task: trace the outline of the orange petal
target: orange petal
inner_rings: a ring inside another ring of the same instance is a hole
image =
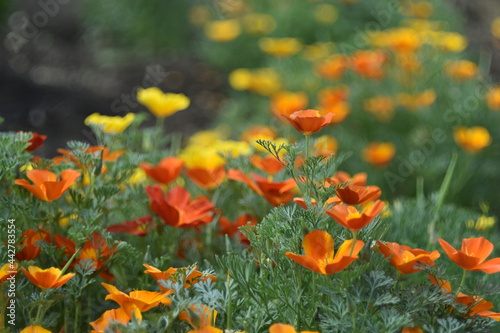
[[[303,255],[298,255],[290,252],[286,252],[285,255],[290,259],[296,262],[306,268],[310,270],[320,274],[324,274],[326,273],[323,266],[322,268],[319,263],[320,262],[318,262],[311,258],[307,256]]]
[[[275,323],[269,327],[269,332],[272,333],[296,333],[296,331],[293,326],[287,324]]]
[[[27,178],[31,180],[36,186],[41,186],[44,182],[49,181],[53,181],[53,182],[57,181],[57,175],[47,170],[34,169],[27,172]]]
[[[482,263],[475,268],[474,270],[479,270],[484,272],[488,274],[496,273],[500,272],[500,258],[495,258]]]
[[[313,230],[304,237],[303,242],[303,246],[306,256],[310,257],[316,261],[323,260],[327,260],[329,261],[333,260],[334,250],[334,242],[332,236],[328,233],[324,231],[320,230]]]

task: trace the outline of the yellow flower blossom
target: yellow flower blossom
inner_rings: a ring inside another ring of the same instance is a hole
[[[243,155],[249,155],[251,152],[250,146],[247,142],[239,141],[225,140],[217,142],[214,146],[214,149],[224,156],[236,157]]]
[[[206,23],[204,27],[204,31],[206,36],[210,39],[216,42],[228,42],[233,40],[240,35],[241,31],[241,27],[237,20],[229,19],[230,20],[211,21]]]
[[[251,70],[240,68],[242,69],[237,69],[230,73],[228,80],[233,89],[238,90],[247,90],[266,96],[273,94],[281,89],[281,81],[279,75],[274,69],[268,68],[263,68]]]
[[[402,93],[398,94],[396,97],[398,104],[412,111],[414,111],[420,108],[428,107],[433,104],[437,97],[435,92],[431,89],[427,89],[421,93],[414,94]]]
[[[452,78],[458,80],[466,80],[477,76],[478,72],[478,66],[474,63],[470,61],[466,60],[460,60],[456,61],[452,61],[446,64],[444,68],[448,75]]]
[[[434,9],[432,3],[425,1],[407,1],[403,3],[403,6],[401,6],[403,14],[409,16],[417,17],[422,19],[426,19],[432,16]]]
[[[332,42],[317,42],[310,45],[305,45],[301,54],[304,59],[311,61],[315,61],[323,59],[329,56],[333,51],[336,45]]]
[[[188,141],[188,145],[203,146],[211,146],[224,139],[227,137],[226,129],[219,127],[218,129],[212,130],[199,131],[194,134],[190,137]]]
[[[477,230],[482,231],[492,228],[496,222],[496,218],[492,216],[488,217],[488,216],[481,215],[478,219],[477,221],[472,220],[472,219],[467,221],[466,224],[468,228]]]
[[[500,86],[496,86],[498,87],[494,87],[488,92],[486,97],[488,106],[491,110],[498,111],[500,111]]]
[[[193,146],[188,146],[180,153],[178,157],[184,162],[187,168],[198,168],[207,169],[211,170],[216,168],[225,164],[225,160],[218,151],[212,147],[199,146],[191,145]]]
[[[147,178],[147,176],[145,172],[142,168],[135,168],[133,173],[132,174],[128,179],[126,182],[129,184],[133,185],[137,184],[141,184],[145,182]]]
[[[294,55],[301,51],[302,47],[302,43],[298,39],[294,38],[261,38],[259,42],[259,46],[262,51],[268,54],[276,57],[283,58],[289,57]]]
[[[275,29],[276,25],[276,21],[271,15],[260,13],[250,13],[243,18],[243,22],[245,30],[250,34],[257,35],[261,35],[266,34],[271,32]]]
[[[186,109],[190,104],[190,99],[183,94],[163,93],[160,89],[156,87],[144,89],[139,89],[137,93],[137,99],[140,103],[144,105],[158,118],[162,118],[170,116],[181,110]]]
[[[466,37],[458,33],[450,32],[442,32],[437,35],[436,46],[447,52],[451,52],[458,53],[462,52],[467,46],[468,42]]]
[[[463,149],[470,154],[474,154],[482,150],[491,144],[492,140],[490,135],[487,129],[480,126],[476,126],[469,128],[462,126],[458,126],[454,131],[454,138],[456,143]]]
[[[129,113],[123,117],[117,116],[107,116],[96,113],[93,113],[86,118],[84,122],[87,126],[91,125],[96,125],[101,128],[104,133],[117,134],[121,133],[134,121],[135,117],[135,113]]]

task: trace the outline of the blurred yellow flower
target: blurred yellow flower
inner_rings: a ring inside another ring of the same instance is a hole
[[[304,45],[301,55],[304,59],[311,61],[316,61],[328,57],[333,51],[336,45],[332,42],[317,42],[310,45]]]
[[[237,69],[230,73],[228,80],[231,86],[236,90],[247,90],[266,96],[271,95],[281,89],[281,81],[277,72],[271,68],[262,68],[253,70],[245,69]]]
[[[185,164],[187,168],[199,168],[212,170],[225,164],[225,160],[215,148],[209,147],[192,145],[186,147],[178,156]]]
[[[476,126],[469,128],[463,126],[459,126],[454,131],[454,138],[456,143],[463,149],[470,154],[474,154],[482,150],[491,144],[492,140],[490,135],[487,129],[480,126]]]
[[[192,7],[191,7],[188,14],[190,22],[194,25],[197,26],[202,26],[206,23],[211,19],[211,15],[210,10],[207,6],[203,5],[197,5]]]
[[[335,22],[338,18],[339,14],[337,8],[332,5],[328,4],[320,4],[315,7],[314,12],[314,16],[317,22],[324,24],[330,24]]]
[[[86,118],[84,122],[87,126],[91,125],[96,125],[101,128],[104,133],[117,134],[121,133],[134,121],[135,117],[135,113],[129,113],[123,117],[117,116],[109,116],[101,115],[97,113],[93,113]]]
[[[259,42],[259,46],[262,51],[270,55],[281,58],[289,57],[294,55],[298,53],[302,48],[302,43],[298,39],[294,38],[261,38]]]
[[[363,160],[376,167],[383,168],[387,166],[392,160],[396,152],[396,149],[393,143],[387,142],[372,142],[365,147],[362,152],[362,156]]]
[[[224,139],[228,136],[224,132],[224,130],[220,130],[214,129],[216,130],[211,130],[199,131],[194,134],[190,137],[188,141],[188,145],[205,146],[211,146]]]
[[[135,168],[133,173],[132,174],[128,179],[126,182],[132,185],[141,184],[145,182],[147,178],[147,176],[145,172],[142,168],[138,167],[140,168]]]
[[[145,89],[139,89],[137,93],[137,100],[142,104],[146,106],[150,111],[154,115],[158,118],[162,118],[170,116],[181,110],[186,109],[190,104],[190,99],[183,94],[165,93],[157,87],[153,87]]]
[[[397,103],[409,110],[414,111],[420,108],[428,107],[432,105],[436,99],[436,94],[433,89],[428,89],[420,93],[415,94],[401,93],[396,96]]]
[[[220,9],[222,11],[225,13],[232,15],[236,15],[240,14],[246,10],[248,6],[247,1],[245,0],[216,0],[216,4]]]
[[[282,91],[273,95],[271,101],[271,111],[281,120],[285,120],[281,118],[282,114],[290,116],[294,111],[302,110],[307,108],[308,101],[308,97],[306,93],[301,91],[295,92]]]
[[[247,143],[242,141],[224,140],[218,142],[212,147],[224,156],[232,157],[236,157],[244,155],[249,155],[251,152],[250,145]]]
[[[432,16],[434,9],[432,4],[428,1],[405,1],[401,7],[401,10],[404,15],[416,17],[423,19],[426,19]]]
[[[444,68],[448,75],[452,78],[458,80],[466,80],[477,76],[478,72],[478,66],[474,63],[470,61],[466,60],[458,60],[456,61],[452,61],[446,64]]]
[[[491,26],[491,30],[492,34],[495,38],[500,39],[500,17],[496,17],[492,22]]]
[[[241,31],[240,25],[237,20],[233,19],[228,20],[212,21],[206,23],[204,27],[204,31],[206,36],[210,39],[216,42],[228,42],[233,40],[240,35]]]
[[[259,13],[250,13],[243,18],[243,22],[245,30],[250,34],[259,35],[267,34],[273,31],[276,26],[276,22],[273,16],[267,14]]]
[[[338,142],[335,137],[327,135],[322,135],[316,139],[313,146],[313,150],[315,155],[320,155],[329,156],[337,152],[338,148]]]
[[[496,218],[492,216],[488,217],[488,216],[481,215],[478,219],[477,221],[472,220],[472,219],[467,221],[466,224],[468,228],[477,230],[482,231],[489,229],[494,226],[496,222]]]
[[[500,86],[496,86],[498,87],[494,87],[488,92],[486,97],[488,106],[491,110],[498,111],[500,111]]]
[[[450,52],[458,53],[463,51],[467,47],[468,43],[466,37],[460,34],[452,32],[443,32],[438,34],[436,42],[436,46],[440,48],[445,51]]]
[[[374,116],[379,120],[383,122],[387,122],[393,118],[395,106],[393,101],[391,97],[383,96],[375,96],[377,97],[370,98],[363,101],[363,109],[370,113]]]
[[[418,31],[414,29],[406,27],[400,27],[382,31],[370,33],[370,43],[375,47],[383,47],[388,48],[395,52],[399,52],[406,53],[414,52],[421,48],[424,42],[423,35]]]

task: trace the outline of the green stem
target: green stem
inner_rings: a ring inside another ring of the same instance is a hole
[[[231,331],[231,317],[232,313],[231,302],[231,296],[230,279],[230,275],[228,270],[227,275],[227,287],[226,287],[228,294],[228,302],[226,311],[227,319],[226,331]]]
[[[37,324],[41,324],[40,320],[39,322],[41,316],[42,310],[44,307],[44,301],[45,291],[46,290],[42,289],[41,296],[41,300],[37,310],[37,314],[35,319],[35,323]]]
[[[310,142],[309,144],[310,139],[310,135],[305,135],[305,163],[307,163],[307,159],[309,158],[309,148]],[[310,196],[309,189],[309,179],[305,179],[305,188],[306,192],[305,194],[306,196]]]
[[[356,231],[351,231],[353,236],[351,248],[349,256],[352,256],[357,240],[357,236],[358,232]]]
[[[457,298],[462,287],[465,281],[466,276],[467,274],[467,270],[464,269],[463,272],[462,278],[460,284],[457,289],[456,291],[455,298]]]

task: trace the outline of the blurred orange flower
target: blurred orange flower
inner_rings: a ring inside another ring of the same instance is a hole
[[[125,325],[132,320],[132,316],[140,321],[142,319],[142,315],[137,306],[133,305],[126,310],[121,307],[117,309],[108,310],[104,312],[100,318],[93,322],[88,323],[95,329],[90,332],[92,333],[106,333],[108,326],[112,323],[119,323]]]
[[[298,255],[291,252],[286,252],[285,255],[289,258],[310,270],[323,275],[331,275],[344,269],[358,258],[358,254],[364,246],[364,241],[357,240],[354,245],[354,249],[350,255],[353,240],[348,240],[343,243],[334,255],[334,241],[330,234],[321,230],[313,230],[304,237],[303,244],[305,255]]]
[[[18,264],[15,262],[11,263],[8,263],[4,265],[0,268],[0,286],[5,281],[7,281],[7,278],[11,277],[16,275],[18,270]]]
[[[42,135],[35,132],[31,132],[32,136],[32,138],[26,142],[30,143],[29,144],[29,145],[25,150],[29,152],[31,152],[35,150],[44,144],[44,140],[45,141],[47,137],[46,135]]]
[[[494,248],[492,243],[487,240],[483,237],[477,238],[462,239],[462,246],[461,250],[457,250],[444,240],[440,238],[438,240],[441,246],[449,258],[454,261],[457,265],[466,270],[478,271],[482,271],[489,274],[500,272],[500,258],[496,258],[486,261],[486,258],[490,255]]]
[[[338,149],[338,141],[332,136],[327,135],[323,135],[323,136],[318,137],[314,143],[313,147],[314,155],[323,155],[328,157],[329,156],[336,153]]]
[[[401,93],[396,96],[396,99],[399,105],[400,105],[411,111],[414,111],[420,108],[430,107],[435,101],[437,96],[434,90],[429,89],[419,93],[415,94]]]
[[[54,289],[60,287],[66,283],[76,274],[70,273],[62,275],[62,271],[54,267],[46,269],[42,269],[38,267],[34,266],[29,266],[27,271],[24,267],[22,269],[27,278],[32,283],[43,290],[48,289]]]
[[[48,243],[50,242],[50,235],[47,231],[40,229],[37,230],[33,229],[29,229],[22,232],[22,240],[20,246],[22,246],[22,249],[16,253],[16,259],[20,261],[27,261],[35,259],[39,254],[41,250],[39,242],[43,242],[44,241]]]
[[[257,225],[258,219],[255,217],[248,214],[243,214],[237,218],[235,222],[233,223],[227,218],[223,216],[219,219],[219,234],[225,234],[229,236],[238,235],[241,243],[243,244],[250,245],[250,243],[246,237],[240,232],[239,228],[243,226],[249,226],[247,225],[253,226]]]
[[[386,167],[392,160],[396,152],[396,149],[393,143],[387,142],[372,142],[365,147],[362,152],[362,156],[363,160],[377,167],[382,168]]]
[[[355,175],[351,177],[352,176],[348,173],[343,171],[337,171],[334,176],[327,179],[326,178],[326,182],[332,186],[336,186],[342,184],[346,184],[357,185],[361,186],[366,185],[367,178],[367,174],[364,172],[356,174]]]
[[[364,209],[360,212],[356,207],[347,205],[336,205],[329,209],[324,210],[326,213],[341,225],[347,228],[352,231],[357,231],[363,228],[371,222],[381,212],[385,205],[386,204],[378,199],[374,204]]]
[[[424,331],[419,327],[403,327],[401,333],[424,333]]]
[[[359,50],[352,54],[350,58],[350,68],[359,76],[375,80],[379,80],[383,79],[384,75],[383,66],[387,59],[386,55],[383,51],[379,50]]]
[[[364,186],[350,184],[344,187],[338,187],[336,191],[337,195],[342,201],[344,203],[348,205],[355,205],[371,201],[377,200],[381,195],[381,189],[376,186]]]
[[[155,166],[145,162],[140,163],[140,166],[150,178],[159,183],[167,185],[176,179],[180,174],[184,165],[184,162],[178,158],[174,156],[170,156],[162,159],[159,163]]]
[[[225,166],[219,166],[211,169],[194,167],[186,169],[186,176],[198,186],[201,188],[210,190],[216,188],[224,181],[226,175]]]
[[[313,133],[317,132],[327,125],[329,125],[334,115],[333,113],[329,113],[323,116],[316,110],[308,109],[310,110],[302,110],[294,112],[290,116],[282,115],[285,118],[294,126],[296,130],[304,134],[305,135],[309,135]]]
[[[52,332],[46,329],[41,326],[37,325],[31,325],[27,327],[20,331],[20,333],[50,333]]]
[[[275,323],[276,324],[272,324],[269,328],[269,333],[297,333],[297,332],[293,326],[287,324]],[[314,331],[303,331],[300,333],[318,333],[320,332]]]
[[[452,78],[456,80],[466,80],[477,76],[478,72],[478,66],[474,63],[470,61],[466,60],[459,60],[455,61],[452,61],[446,64],[444,68],[448,75]]]
[[[59,181],[57,175],[47,170],[33,169],[27,172],[27,176],[34,184],[30,184],[26,179],[17,179],[13,182],[18,185],[22,186],[32,193],[38,198],[45,201],[52,201],[61,197],[64,193],[76,180],[81,174],[77,170],[68,169],[61,172]]]
[[[441,256],[437,250],[431,252],[419,249],[413,249],[407,246],[398,244],[393,242],[385,242],[377,241],[379,246],[379,250],[385,258],[390,258],[390,262],[401,274],[411,274],[420,271],[421,269],[414,267],[421,263],[429,266],[434,266],[434,261]]]
[[[127,233],[131,235],[139,236],[143,237],[150,233],[155,227],[152,217],[149,215],[144,216],[133,220],[125,221],[124,223],[111,225],[106,227],[106,230],[113,233]]]
[[[370,98],[363,101],[363,109],[370,113],[374,116],[379,120],[383,122],[387,122],[393,118],[395,106],[391,97],[381,96],[375,96],[377,97]]]
[[[457,144],[463,149],[470,154],[474,154],[482,150],[491,144],[492,140],[490,135],[487,129],[480,126],[476,126],[469,128],[461,126],[454,129],[454,139]]]
[[[348,66],[348,60],[346,56],[341,54],[337,54],[328,58],[317,63],[316,70],[319,76],[326,79],[332,80],[336,80],[341,79],[345,71]]]
[[[488,92],[486,97],[488,106],[491,110],[498,111],[500,111],[500,86],[496,86],[498,87],[494,87]]]
[[[250,162],[257,168],[271,175],[273,175],[279,172],[284,169],[284,166],[276,157],[272,156],[261,157],[258,155],[252,155],[250,158]]]
[[[230,169],[228,172],[228,177],[229,179],[242,182],[246,184],[254,191],[265,198],[271,205],[276,206],[290,202],[292,200],[294,195],[293,191],[296,187],[296,184],[294,180],[290,178],[282,182],[274,182],[266,178],[256,174],[252,174],[253,180],[241,171],[234,169]]]
[[[184,228],[195,227],[212,222],[214,209],[214,204],[210,202],[208,198],[204,196],[200,196],[192,200],[189,192],[181,186],[177,186],[164,195],[162,189],[159,185],[146,186],[146,192],[151,201],[150,206],[151,210],[161,217],[164,222],[171,226]]]
[[[272,112],[278,116],[282,114],[289,116],[295,111],[302,110],[306,108],[308,103],[308,97],[306,93],[302,92],[292,92],[282,91],[275,94],[271,97],[271,106]]]

